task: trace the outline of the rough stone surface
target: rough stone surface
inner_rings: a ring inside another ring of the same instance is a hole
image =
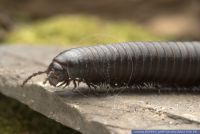
[[[73,92],[71,86],[65,89],[59,88],[54,88],[48,85],[41,85],[46,75],[39,76],[28,83],[28,85],[21,89],[20,85],[25,78],[32,73],[37,71],[46,69],[52,58],[65,48],[51,47],[42,47],[36,46],[32,47],[24,46],[20,46],[0,45],[0,92],[7,96],[14,98],[27,105],[34,110],[39,112],[46,116],[83,133],[84,134],[129,134],[132,129],[196,129],[200,128],[200,100],[198,88],[196,89],[187,89],[190,91],[175,91],[171,89],[167,91],[163,89],[157,90],[147,88],[142,90],[130,89],[118,89],[114,90],[112,89],[108,90],[104,89],[90,90],[83,84]]]

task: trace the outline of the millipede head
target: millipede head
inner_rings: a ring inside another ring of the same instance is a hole
[[[24,86],[29,80],[38,75],[40,75],[46,73],[47,75],[47,77],[43,83],[44,85],[47,81],[48,83],[49,81],[50,85],[57,86],[58,83],[63,82],[68,85],[70,80],[67,74],[65,69],[64,69],[62,65],[54,61],[49,65],[49,66],[47,70],[45,71],[40,71],[36,73],[34,73],[24,80],[21,86],[24,87]]]
[[[57,62],[55,62],[55,61],[51,63],[48,69],[47,76],[48,74],[48,78],[47,78],[49,83],[51,84],[49,85],[52,85],[56,87],[58,83],[63,82],[61,83],[65,82],[63,83],[69,83],[69,78],[67,72],[63,66]]]

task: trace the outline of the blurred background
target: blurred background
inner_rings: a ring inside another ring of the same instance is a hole
[[[61,45],[65,47],[70,47],[86,45],[101,44],[131,41],[165,41],[169,40],[174,41],[185,41],[200,40],[200,0],[164,0],[98,0],[0,0],[0,44],[4,44],[43,45]],[[13,100],[1,95],[0,98],[0,133],[5,134],[21,134],[56,133],[54,134],[69,133],[75,132],[46,118],[39,114],[32,111],[28,108]],[[57,126],[53,130],[51,126]]]
[[[1,43],[12,44],[24,44],[31,45],[29,44],[58,45],[85,45],[103,43],[108,43],[130,41],[141,41],[164,40],[200,40],[200,1],[196,0],[169,0],[165,1],[159,0],[86,0],[12,0],[0,0],[0,39]]]

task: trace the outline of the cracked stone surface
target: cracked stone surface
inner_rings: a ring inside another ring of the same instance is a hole
[[[32,109],[40,113],[65,125],[81,132],[84,134],[129,134],[132,129],[196,129],[200,128],[200,98],[199,89],[187,89],[175,91],[171,89],[166,90],[162,89],[156,90],[149,87],[142,90],[137,89],[109,89],[99,88],[95,90],[90,90],[82,83],[79,88],[72,92],[72,85],[65,89],[52,87],[47,84],[43,86],[42,82],[45,78],[45,75],[39,76],[30,81],[23,89],[19,86],[27,76],[37,71],[46,69],[53,57],[66,48],[57,47],[25,46],[0,45],[0,92],[5,95],[14,98],[27,105]]]

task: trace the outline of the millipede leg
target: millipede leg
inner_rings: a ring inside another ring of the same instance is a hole
[[[66,82],[65,80],[65,86],[64,84],[63,89],[70,84],[71,81],[67,80]]]
[[[77,81],[73,80],[74,88],[73,88],[74,90],[77,86],[76,82]]]
[[[90,86],[94,88],[95,90],[97,87],[97,86],[91,83],[90,82]]]
[[[91,88],[90,84],[86,82],[86,84],[89,88],[90,90]]]
[[[60,87],[64,85],[65,83],[66,85],[66,81],[63,82],[56,87]]]
[[[77,86],[79,86],[82,81],[81,79],[76,79],[77,83]]]
[[[73,80],[74,88],[73,87],[72,92],[75,92],[75,90],[77,86],[76,82],[77,81]]]

